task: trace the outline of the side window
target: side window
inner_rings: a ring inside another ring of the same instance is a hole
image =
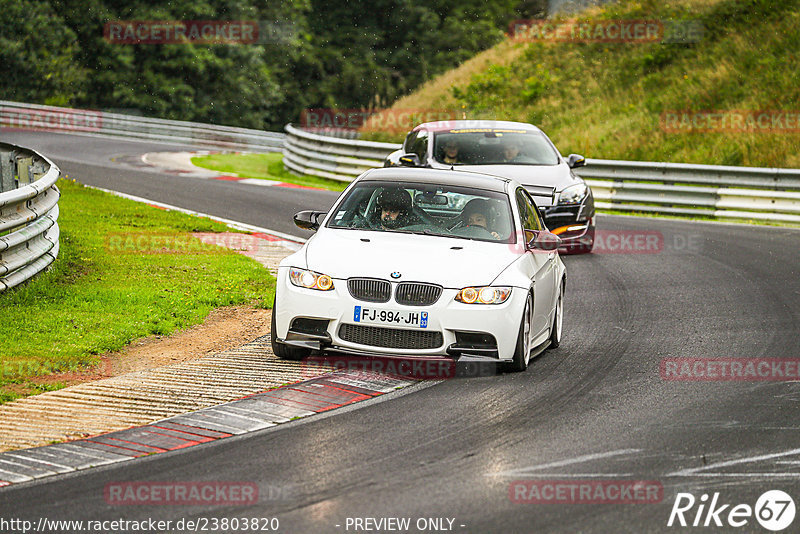
[[[409,153],[412,151],[412,147],[417,136],[417,132],[410,132],[406,138],[403,147],[405,153]]]
[[[518,188],[516,196],[521,219],[521,223],[524,230],[540,230],[544,229],[535,205],[523,188]]]
[[[521,189],[518,189],[516,193],[516,198],[520,221],[521,228],[524,230],[526,228],[527,210],[526,205],[524,200],[524,196]]]
[[[417,133],[416,138],[412,140],[408,139],[406,149],[409,152],[417,154],[420,160],[420,163],[424,165],[426,163],[428,139],[428,131],[422,130]]]
[[[532,215],[532,216],[536,221],[536,227],[540,230],[548,230],[543,220],[541,213],[538,208],[535,202],[530,195],[526,191],[526,197],[528,200]]]

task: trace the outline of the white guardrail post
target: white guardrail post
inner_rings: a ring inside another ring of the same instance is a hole
[[[60,193],[55,183],[60,174],[59,168],[47,158],[33,151],[12,145],[0,143],[0,293],[29,279],[49,266],[57,258],[59,247],[58,204]]]
[[[587,159],[587,166],[575,170],[592,188],[598,208],[618,211],[763,220],[800,223],[800,169],[759,168],[671,163]],[[389,153],[400,148],[400,144],[382,143],[345,139],[302,130],[290,124],[285,127],[287,133],[283,147],[284,163],[289,170],[302,175],[313,175],[348,182],[369,168],[381,167],[384,159]]]

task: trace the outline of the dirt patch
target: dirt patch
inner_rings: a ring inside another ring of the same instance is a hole
[[[240,306],[217,309],[211,312],[204,323],[167,337],[159,336],[144,339],[133,343],[127,348],[111,356],[111,376],[181,362],[240,347],[256,338],[270,333],[271,310]]]
[[[82,372],[59,373],[35,378],[36,382],[42,384],[62,383],[69,386],[133,372],[177,363],[236,348],[270,332],[271,310],[242,306],[214,309],[203,323],[168,336],[152,336],[135,341],[121,351],[101,355],[101,365]]]

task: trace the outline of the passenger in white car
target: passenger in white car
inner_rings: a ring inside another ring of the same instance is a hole
[[[494,218],[491,216],[492,210],[487,200],[481,199],[473,199],[468,202],[462,212],[462,217],[467,227],[476,226],[481,227],[497,239],[501,237],[499,233],[490,229],[490,222]]]

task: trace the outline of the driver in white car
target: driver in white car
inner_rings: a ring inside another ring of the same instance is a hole
[[[377,200],[377,205],[380,212],[380,217],[381,227],[385,230],[394,230],[407,225],[410,223],[410,214],[412,210],[412,201],[409,193],[405,190],[401,188],[393,188],[382,191]]]

